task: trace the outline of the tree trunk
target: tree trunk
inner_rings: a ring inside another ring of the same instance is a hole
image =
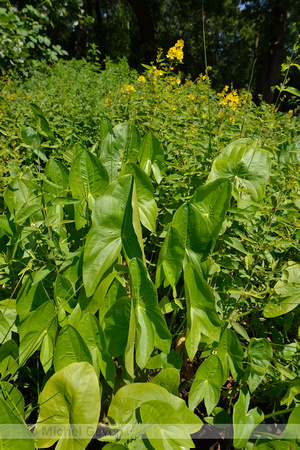
[[[269,25],[268,29],[266,31],[270,37],[269,42],[269,46],[267,47],[267,51],[263,56],[263,64],[257,87],[257,98],[260,94],[263,100],[268,103],[272,102],[274,94],[270,89],[277,84],[281,65],[284,46],[285,30],[285,26],[288,9],[288,0],[275,0],[271,11]]]
[[[148,0],[127,0],[136,16],[140,33],[143,55],[144,53],[145,62],[149,63],[155,60],[156,56],[155,35],[154,30],[153,17],[152,17],[150,5]]]

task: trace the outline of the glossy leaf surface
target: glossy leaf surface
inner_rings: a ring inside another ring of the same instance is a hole
[[[154,346],[165,353],[169,353],[171,342],[171,335],[168,329],[163,315],[158,305],[158,301],[156,289],[148,277],[147,271],[141,260],[135,258],[130,261],[129,266],[132,286],[131,284],[132,295],[136,302],[137,318],[140,327],[137,338],[136,356],[136,360],[139,367],[144,368],[154,348]]]
[[[120,175],[130,174],[134,176],[135,182],[136,191],[139,213],[141,222],[145,228],[149,229],[150,231],[154,232],[156,227],[157,207],[156,203],[153,197],[153,187],[151,182],[149,178],[146,173],[135,164],[131,163],[127,163],[121,172]]]
[[[196,373],[195,379],[192,385],[189,396],[189,406],[193,411],[199,403],[204,399],[204,400],[208,416],[217,404],[219,400],[221,392],[221,387],[223,383],[223,371],[221,361],[217,355],[212,355],[202,363]]]
[[[158,450],[166,450],[171,448],[175,449],[190,448],[194,448],[194,444],[190,437],[190,436],[182,419],[178,414],[174,407],[165,401],[159,400],[149,400],[149,401],[142,403],[140,407],[142,422],[148,425],[153,424],[146,430],[146,434],[153,447]]]
[[[260,149],[260,142],[256,139],[245,138],[231,143],[218,155],[213,164],[208,179],[208,183],[220,178],[229,178],[237,190],[244,195],[251,195],[252,200],[259,201],[264,197],[265,187],[270,174],[271,162],[271,158],[269,153]]]
[[[109,180],[112,181],[116,178],[124,163],[131,162],[135,163],[137,161],[138,151],[140,144],[140,137],[138,129],[130,122],[116,125],[109,133],[107,133],[101,146],[100,159],[107,171],[109,176]]]
[[[73,363],[78,362],[87,362],[92,365],[92,357],[89,350],[87,345],[79,333],[75,328],[70,325],[65,325],[61,330],[58,336],[54,356],[54,368],[56,372]]]
[[[99,383],[94,368],[86,362],[80,362],[68,365],[54,374],[47,382],[39,398],[40,410],[37,423],[35,427],[34,436],[38,448],[48,448],[59,440],[57,448],[64,450],[81,450],[85,449],[96,430],[100,412],[100,400]]]
[[[190,434],[196,432],[200,429],[202,422],[192,411],[188,409],[184,401],[178,397],[171,394],[165,389],[162,387],[153,383],[136,383],[122,387],[119,389],[112,401],[108,413],[108,418],[114,423],[122,424],[127,423],[135,423],[136,419],[136,409],[139,408],[142,403],[152,400],[160,400],[169,403],[175,410],[182,422],[186,424],[186,429]]]
[[[240,390],[239,399],[235,404],[233,410],[233,417],[234,439],[233,443],[235,448],[240,449],[244,448],[248,441],[253,431],[259,423],[263,422],[264,415],[260,408],[254,408],[248,411],[250,402],[250,394],[246,386],[242,386]]]
[[[150,131],[143,139],[139,151],[139,159],[141,167],[149,176],[152,170],[157,183],[159,184],[161,181],[165,171],[164,164],[164,152],[163,147],[153,132]]]
[[[253,337],[250,341],[247,352],[248,352],[248,365],[249,375],[248,380],[250,391],[252,392],[256,389],[263,379],[268,370],[271,361],[273,356],[272,348],[268,340],[261,338],[257,339]]]
[[[90,296],[94,293],[99,282],[103,275],[116,259],[119,255],[123,245],[126,256],[130,259],[136,256],[143,259],[143,255],[134,224],[132,200],[134,184],[134,178],[130,175],[125,175],[111,184],[97,200],[94,206],[92,217],[92,227],[87,237],[84,254],[83,275],[83,279],[87,295]]]
[[[213,293],[210,287],[195,268],[192,264],[187,264],[184,273],[185,290],[187,301],[187,323],[186,348],[190,359],[193,359],[198,348],[202,333],[216,341],[220,341],[221,323],[218,315],[216,311],[215,301]]]

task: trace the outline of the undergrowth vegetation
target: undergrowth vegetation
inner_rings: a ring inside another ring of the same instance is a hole
[[[165,56],[159,50],[157,60],[140,74],[130,69],[124,59],[117,63],[107,60],[103,70],[94,61],[59,61],[51,67],[39,65],[26,80],[20,80],[10,71],[0,79],[0,185],[1,193],[0,240],[0,331],[2,344],[0,348],[0,423],[12,425],[1,434],[3,449],[49,448],[57,442],[56,448],[85,449],[97,431],[106,448],[164,449],[193,447],[207,424],[222,428],[218,439],[223,448],[296,449],[300,416],[299,343],[300,267],[299,255],[300,221],[300,152],[299,119],[292,111],[283,114],[273,105],[254,105],[250,91],[239,92],[226,86],[219,94],[211,89],[210,68],[195,81],[181,78],[180,68],[183,57],[183,41],[179,41]],[[289,424],[279,437],[280,424]],[[29,433],[27,423],[36,425]]]

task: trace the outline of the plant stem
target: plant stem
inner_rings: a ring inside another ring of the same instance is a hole
[[[274,416],[283,415],[290,412],[294,411],[295,407],[290,407],[292,408],[287,408],[287,409],[274,412],[270,414],[264,416],[264,419],[268,419],[274,417]]]

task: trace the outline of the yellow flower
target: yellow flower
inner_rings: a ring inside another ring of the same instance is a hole
[[[220,104],[223,105],[229,105],[229,107],[233,110],[235,110],[237,108],[239,101],[239,97],[236,90],[233,90],[233,91],[226,95],[226,97],[222,98],[221,96],[220,100]]]
[[[178,77],[176,80],[177,85],[180,85],[181,81]]]
[[[161,76],[163,73],[163,71],[158,69],[155,69],[154,74],[157,76]]]
[[[176,59],[181,62],[182,62],[183,58],[183,50],[184,42],[181,38],[181,40],[178,40],[176,44],[168,50],[167,57],[168,58],[172,60]]]
[[[289,110],[288,113],[289,114],[293,114],[293,110]]]
[[[235,122],[235,118],[234,117],[230,117],[229,119],[232,124],[236,123]]]
[[[125,84],[120,90],[121,93],[125,93],[136,92],[135,87],[134,89],[133,85],[131,85]]]
[[[146,81],[145,77],[141,75],[141,76],[138,77],[138,81],[142,82],[143,83],[147,82]]]
[[[205,113],[204,114],[203,112],[202,117],[204,120],[207,116],[207,114]]]

